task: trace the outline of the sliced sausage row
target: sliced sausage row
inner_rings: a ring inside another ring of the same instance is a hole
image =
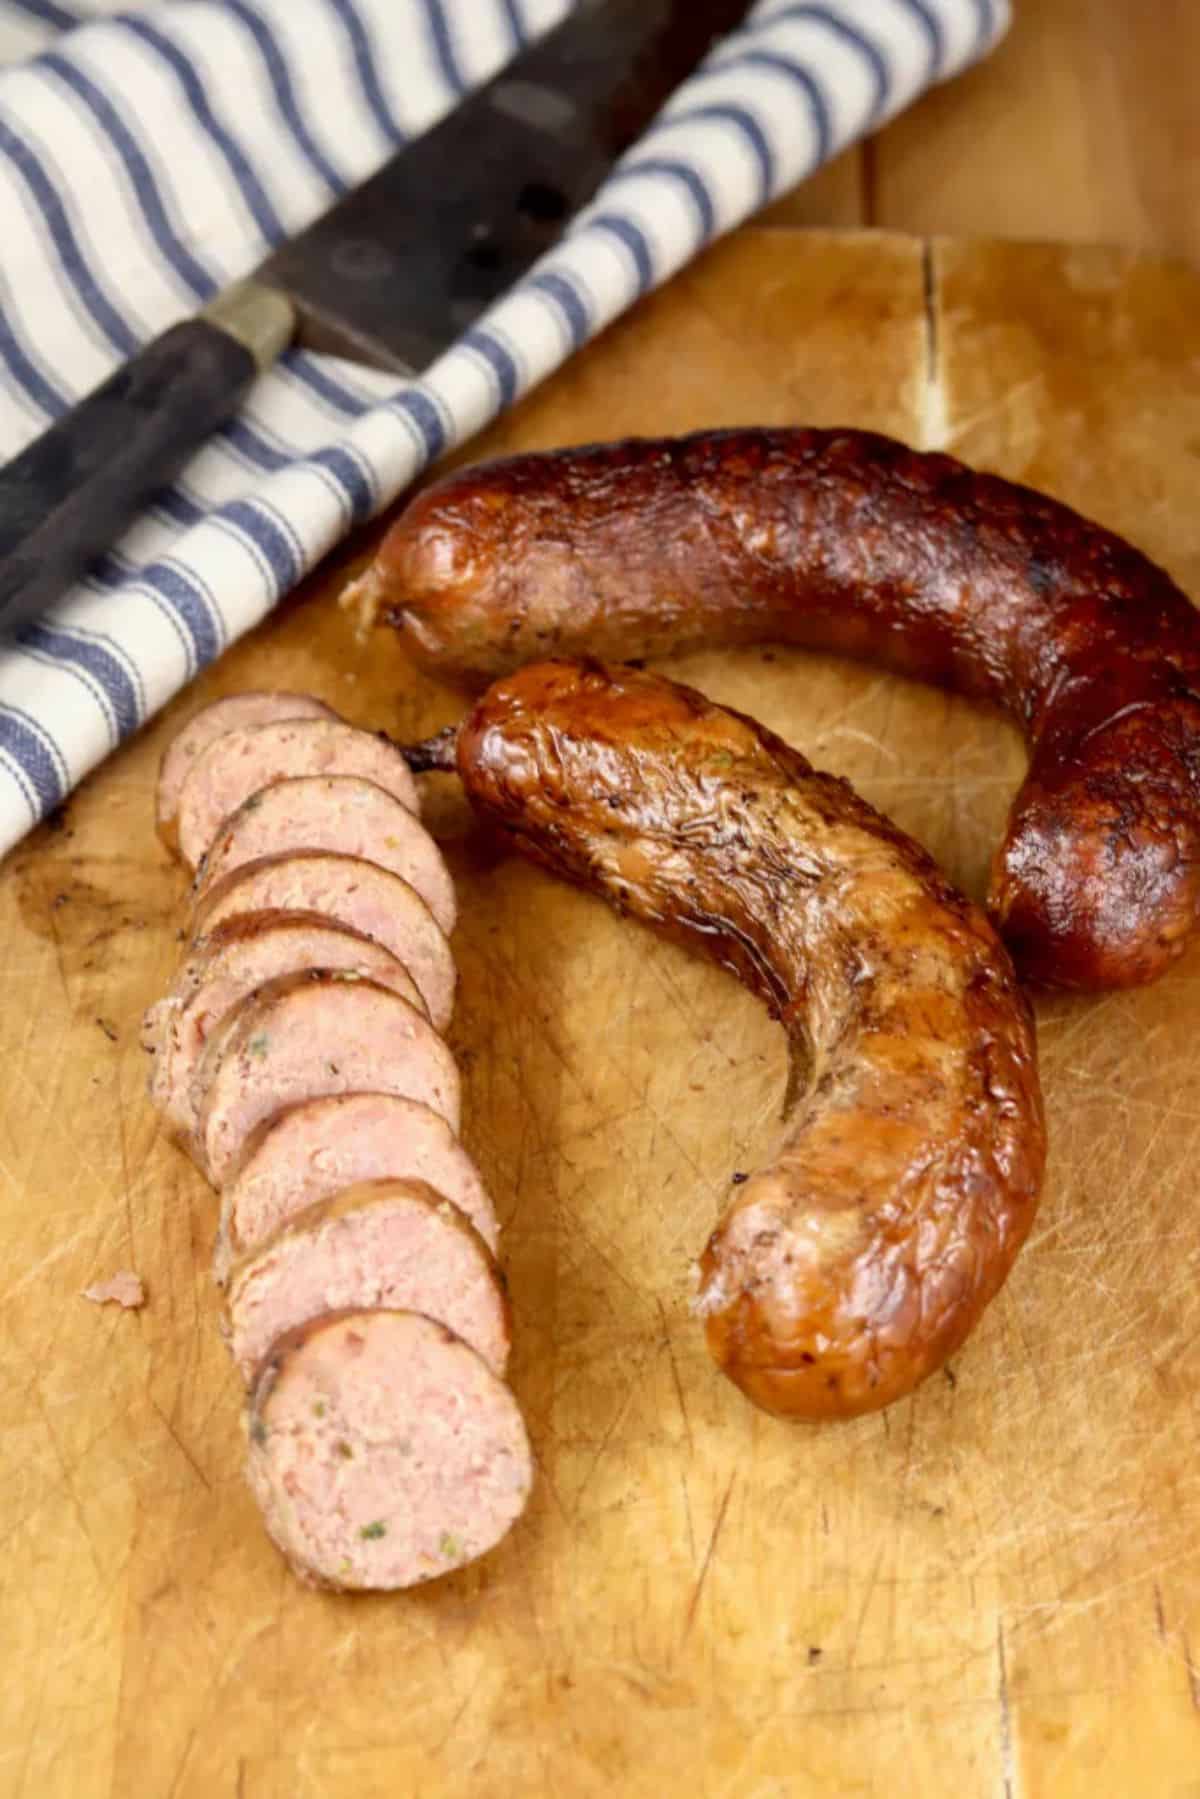
[[[460,1074],[442,1035],[452,1008],[456,975],[446,936],[456,920],[454,887],[437,847],[421,823],[413,779],[395,748],[306,695],[256,692],[223,699],[191,719],[164,755],[156,804],[161,837],[193,870],[188,946],[169,993],[146,1013],[142,1042],[154,1058],[149,1091],[174,1136],[222,1195],[214,1274],[225,1292],[223,1329],[248,1393],[249,1476],[271,1535],[302,1579],[342,1589],[393,1589],[422,1582],[487,1552],[522,1511],[531,1482],[532,1458],[520,1413],[504,1379],[511,1333],[494,1206],[459,1138]]]

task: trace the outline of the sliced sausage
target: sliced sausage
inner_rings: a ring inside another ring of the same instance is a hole
[[[433,672],[487,680],[529,659],[584,654],[631,660],[690,648],[777,641],[860,656],[999,706],[1027,737],[1031,761],[993,861],[990,908],[1025,978],[1086,989],[1133,985],[1156,978],[1182,951],[1200,920],[1200,616],[1167,574],[1126,541],[1043,494],[866,431],[738,428],[678,438],[583,446],[455,471],[417,496],[395,522],[360,590],[367,607],[391,619]]]
[[[290,719],[312,718],[337,719],[337,712],[318,699],[308,694],[277,691],[249,691],[222,697],[192,716],[169,743],[160,763],[156,797],[156,824],[159,835],[172,854],[178,855],[178,811],[181,789],[194,763],[213,741],[228,730]]]
[[[228,1291],[225,1320],[230,1349],[243,1380],[249,1385],[273,1341],[323,1311],[380,1309],[419,1311],[447,1326],[502,1376],[511,1344],[508,1305],[499,1271],[490,1250],[457,1207],[423,1181],[391,1180],[361,1183],[311,1207],[233,1269]]]
[[[198,1159],[214,1186],[221,1187],[232,1173],[248,1137],[262,1121],[289,1106],[323,1095],[367,1089],[398,1094],[431,1106],[457,1132],[460,1112],[460,1082],[457,1067],[444,1042],[418,1010],[386,987],[337,972],[311,971],[275,978],[240,1004],[212,1034],[196,1075],[197,1127],[195,1142]]]
[[[194,869],[208,850],[222,823],[257,791],[280,779],[327,774],[363,777],[389,793],[414,815],[420,813],[415,783],[400,752],[383,736],[358,729],[338,719],[315,718],[254,725],[224,732],[192,763],[178,801],[178,843],[183,860]]]
[[[164,998],[147,1009],[142,1022],[141,1045],[149,1054],[158,1054],[168,1039],[178,1011],[188,1006],[200,987],[208,980],[215,965],[234,953],[249,953],[251,947],[283,931],[293,933],[310,926],[315,931],[331,931],[352,941],[365,941],[386,950],[385,946],[353,927],[309,909],[269,908],[261,910],[232,912],[192,940],[186,959],[181,963]],[[411,975],[392,975],[399,991],[426,1012],[426,1003]],[[404,966],[389,950],[393,965]]]
[[[314,913],[276,911],[234,915],[194,946],[167,996],[150,1009],[144,1022],[143,1041],[155,1050],[149,1093],[175,1132],[186,1136],[196,1128],[193,1079],[210,1033],[243,998],[273,977],[314,969],[336,970],[370,979],[394,991],[428,1017],[426,1005],[409,971],[384,945]]]
[[[473,806],[524,854],[734,972],[783,1022],[794,1057],[793,1085],[782,1130],[764,1165],[739,1184],[702,1257],[698,1304],[717,1363],[758,1405],[786,1415],[815,1418],[872,1411],[910,1392],[960,1346],[1006,1277],[1036,1215],[1046,1145],[1032,1015],[1005,951],[982,913],[946,881],[930,858],[842,782],[820,772],[761,725],[669,680],[595,662],[536,663],[490,688],[454,736],[426,747],[428,765],[457,766]]]
[[[396,1177],[422,1180],[446,1196],[467,1218],[494,1254],[500,1233],[495,1210],[476,1167],[444,1119],[424,1104],[388,1094],[364,1092],[323,1097],[301,1104],[265,1121],[247,1140],[239,1170],[224,1191],[213,1271],[220,1285],[226,1282],[232,1261],[257,1248],[309,1207],[357,1183]]]
[[[417,984],[435,1028],[444,1031],[452,1012],[457,975],[448,941],[423,900],[406,881],[370,861],[324,852],[299,852],[269,857],[244,865],[207,887],[192,916],[196,939],[212,935],[225,920],[242,914],[275,910],[315,912],[381,943],[403,963]]]
[[[299,1328],[272,1347],[247,1404],[248,1476],[271,1536],[298,1575],[314,1584],[349,1590],[394,1590],[427,1581],[484,1554],[505,1535],[525,1507],[532,1480],[532,1458],[523,1421],[510,1390],[481,1357],[441,1324],[409,1311],[368,1311],[328,1315]]]
[[[235,869],[264,857],[306,850],[321,850],[372,861],[407,880],[425,902],[447,936],[454,928],[456,909],[453,883],[440,852],[425,827],[389,793],[361,777],[286,778],[252,794],[224,823],[201,864],[194,890],[195,904],[201,905],[208,891]]]

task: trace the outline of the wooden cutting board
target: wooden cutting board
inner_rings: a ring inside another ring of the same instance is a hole
[[[137,1021],[174,966],[183,882],[151,834],[151,786],[162,745],[199,702],[251,684],[309,687],[356,720],[415,734],[455,717],[459,701],[421,679],[385,635],[363,650],[334,602],[344,563],[245,643],[105,768],[1,870],[4,1098],[0,1104],[0,1645],[0,1789],[4,1794],[279,1799],[510,1794],[747,1799],[886,1794],[957,1799],[1200,1794],[1200,1411],[1198,954],[1149,992],[1041,1002],[1038,1014],[1053,1153],[1041,1221],[1009,1284],[953,1367],[889,1413],[834,1428],[789,1427],[755,1412],[712,1369],[687,1309],[688,1273],[734,1170],[751,1166],[773,1127],[785,1077],[781,1035],[732,982],[474,840],[451,781],[431,801],[459,882],[461,998],[451,1038],[465,1070],[465,1133],[500,1207],[517,1325],[513,1374],[541,1471],[528,1516],[486,1562],[410,1596],[353,1600],[312,1594],[283,1571],[241,1481],[238,1409],[208,1273],[215,1201],[147,1109]],[[644,304],[471,452],[744,422],[852,423],[889,431],[1045,487],[1132,536],[1200,595],[1200,276],[1109,251],[745,231]],[[977,895],[1023,759],[1013,732],[972,707],[884,674],[796,652],[692,655],[672,670],[759,717],[890,812]],[[80,1288],[126,1265],[143,1274],[149,1303],[138,1313],[85,1304]]]

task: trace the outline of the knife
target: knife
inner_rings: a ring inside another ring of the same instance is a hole
[[[224,291],[198,315],[163,332],[0,471],[0,631],[10,634],[60,598],[207,438],[235,412],[254,380],[292,343],[411,377],[439,356],[548,249],[716,39],[742,20],[748,0],[586,0],[562,23],[302,232],[273,252],[253,275]]]

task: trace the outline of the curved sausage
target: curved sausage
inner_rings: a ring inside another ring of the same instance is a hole
[[[480,1356],[440,1324],[416,1313],[380,1310],[327,1315],[277,1342],[258,1377],[247,1407],[248,1477],[273,1540],[300,1577],[314,1584],[349,1590],[398,1589],[430,1580],[486,1553],[504,1536],[523,1510],[532,1484],[532,1457],[524,1424],[511,1392]]]
[[[423,1180],[443,1194],[464,1214],[494,1254],[500,1233],[495,1209],[476,1167],[444,1119],[425,1105],[395,1095],[366,1092],[324,1097],[300,1104],[262,1123],[247,1141],[236,1177],[224,1190],[214,1261],[215,1279],[224,1286],[233,1260],[258,1247],[307,1208],[354,1184],[390,1178]]]
[[[313,718],[252,725],[222,732],[192,763],[178,799],[178,839],[181,858],[193,870],[208,850],[223,821],[258,790],[280,779],[325,774],[359,776],[384,789],[415,815],[419,810],[415,786],[401,755],[388,740],[337,719]]]
[[[765,1165],[738,1186],[703,1255],[698,1303],[714,1358],[751,1399],[768,1410],[803,1418],[851,1415],[881,1407],[909,1392],[958,1348],[1004,1280],[1035,1216],[1044,1162],[1044,1131],[1032,1017],[1007,955],[982,913],[947,883],[929,857],[837,779],[819,772],[766,729],[686,688],[646,674],[590,662],[534,664],[491,687],[458,730],[410,753],[412,766],[456,767],[475,810],[507,833],[521,853],[731,970],[782,1020],[793,1055],[793,1080],[783,1130]]]
[[[149,1086],[151,1097],[175,1132],[186,1137],[197,1126],[192,1083],[210,1033],[244,997],[272,978],[311,969],[337,970],[371,979],[395,992],[428,1017],[428,1010],[409,971],[385,946],[315,913],[270,911],[234,915],[195,945],[166,996],[149,1009],[144,1020],[143,1042],[155,1055]]]
[[[375,863],[350,856],[314,851],[299,851],[291,854],[266,857],[240,867],[206,887],[193,912],[192,925],[195,940],[212,935],[226,920],[249,913],[276,910],[315,912],[383,944],[406,966],[418,986],[435,1029],[444,1031],[452,1012],[456,982],[455,967],[447,939],[418,893],[403,879]]]
[[[473,1348],[497,1374],[504,1375],[510,1344],[510,1321],[505,1290],[494,1257],[457,1206],[422,1181],[388,1180],[353,1186],[310,1208],[234,1267],[228,1289],[225,1320],[230,1351],[247,1386],[274,1341],[310,1318],[329,1310],[415,1310],[440,1322]]]
[[[194,714],[168,744],[160,764],[156,795],[156,828],[161,839],[173,855],[178,855],[178,806],[183,785],[196,760],[217,737],[232,729],[290,719],[313,718],[338,719],[336,711],[309,694],[277,691],[247,691],[223,697]]]
[[[536,657],[587,653],[622,660],[686,649],[776,640],[864,657],[1002,707],[1026,735],[1032,758],[993,864],[990,909],[1025,977],[1077,988],[1123,987],[1155,979],[1181,951],[1200,910],[1200,620],[1170,577],[1121,539],[1039,493],[867,432],[745,429],[525,455],[452,474],[417,497],[391,528],[360,591],[367,611],[385,614],[433,671],[487,680]]]
[[[457,916],[453,883],[437,845],[422,824],[390,794],[369,781],[353,776],[285,778],[252,794],[224,823],[199,867],[194,887],[194,905],[201,906],[208,891],[234,870],[250,862],[300,849],[321,850],[372,861],[407,880],[428,906],[441,929],[449,936]]]
[[[250,1133],[265,1119],[291,1105],[326,1094],[365,1090],[397,1093],[433,1107],[456,1132],[460,1121],[460,1076],[448,1048],[419,1011],[385,987],[343,973],[312,970],[270,980],[239,1005],[211,1035],[194,1082],[197,1123],[194,1141],[200,1165],[218,1189],[233,1174]]]

